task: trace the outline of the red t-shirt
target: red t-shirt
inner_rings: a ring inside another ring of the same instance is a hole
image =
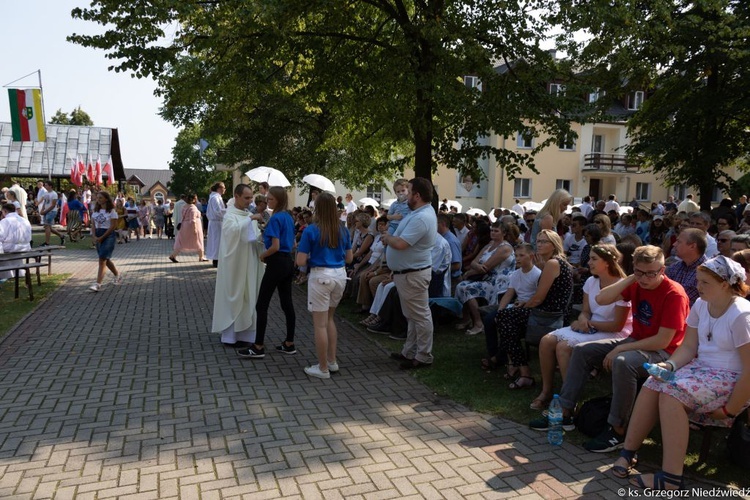
[[[655,336],[661,327],[677,330],[666,350],[670,355],[683,342],[686,326],[686,320],[689,313],[689,300],[682,286],[665,276],[662,282],[655,290],[647,290],[634,283],[621,293],[625,301],[631,301],[633,318],[633,331],[630,337],[634,340],[639,340]]]

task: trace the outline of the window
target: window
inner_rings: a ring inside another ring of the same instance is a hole
[[[571,191],[571,180],[563,179],[557,179],[556,182],[556,189],[564,189],[569,192]]]
[[[712,196],[711,201],[714,202],[718,202],[722,201],[724,195],[722,190],[720,189],[722,188],[714,187],[712,191]]]
[[[592,153],[604,153],[604,149],[605,139],[604,135],[595,134],[597,135],[593,135],[592,142]]]
[[[685,184],[680,184],[682,185],[678,185],[674,186],[673,191],[674,198],[677,200],[684,200],[689,191],[688,190],[688,186]]]
[[[575,151],[575,147],[576,143],[575,138],[572,134],[567,134],[563,139],[558,142],[558,146],[560,150],[565,151]]]
[[[523,149],[532,149],[534,146],[534,139],[532,130],[527,129],[527,130],[519,132],[517,138],[517,147]]]
[[[644,91],[636,91],[628,94],[628,110],[639,110],[643,104],[644,96]]]
[[[374,199],[379,202],[383,201],[382,200],[382,187],[374,185],[368,185],[366,191],[366,196]]]
[[[593,103],[597,102],[600,98],[605,96],[606,95],[606,91],[598,89],[597,88],[595,92],[590,93],[588,97],[588,101],[589,103]]]
[[[531,198],[531,179],[525,178],[518,178],[514,180],[514,198]]]
[[[565,91],[565,85],[557,83],[551,83],[549,87],[549,93],[554,96],[559,96],[564,95]]]
[[[476,89],[480,91],[482,90],[482,84],[478,77],[474,76],[465,76],[464,79],[464,85],[469,89]]]
[[[635,194],[636,200],[641,201],[646,201],[650,200],[650,195],[651,185],[652,184],[648,183],[636,182]]]

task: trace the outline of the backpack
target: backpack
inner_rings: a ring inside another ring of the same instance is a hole
[[[575,424],[577,429],[590,437],[596,437],[607,429],[609,425],[607,421],[613,396],[609,395],[590,399],[585,402],[580,408],[575,418]]]

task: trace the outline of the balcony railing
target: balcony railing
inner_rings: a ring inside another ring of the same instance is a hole
[[[633,173],[638,172],[641,168],[641,164],[636,161],[632,158],[629,158],[625,155],[595,153],[584,155],[583,166],[583,171],[595,171],[628,172]]]

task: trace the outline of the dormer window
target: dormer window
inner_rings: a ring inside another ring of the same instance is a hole
[[[628,95],[628,110],[639,110],[642,106],[644,99],[644,91],[636,91],[632,92]]]
[[[588,101],[589,103],[593,103],[597,102],[600,98],[605,96],[606,95],[606,91],[600,89],[596,89],[596,91],[589,94],[588,97]]]
[[[482,84],[478,76],[464,76],[464,85],[469,89],[476,89],[480,91],[482,90]]]
[[[565,91],[565,85],[557,83],[551,83],[549,87],[549,92],[551,95],[556,96],[564,95]]]

